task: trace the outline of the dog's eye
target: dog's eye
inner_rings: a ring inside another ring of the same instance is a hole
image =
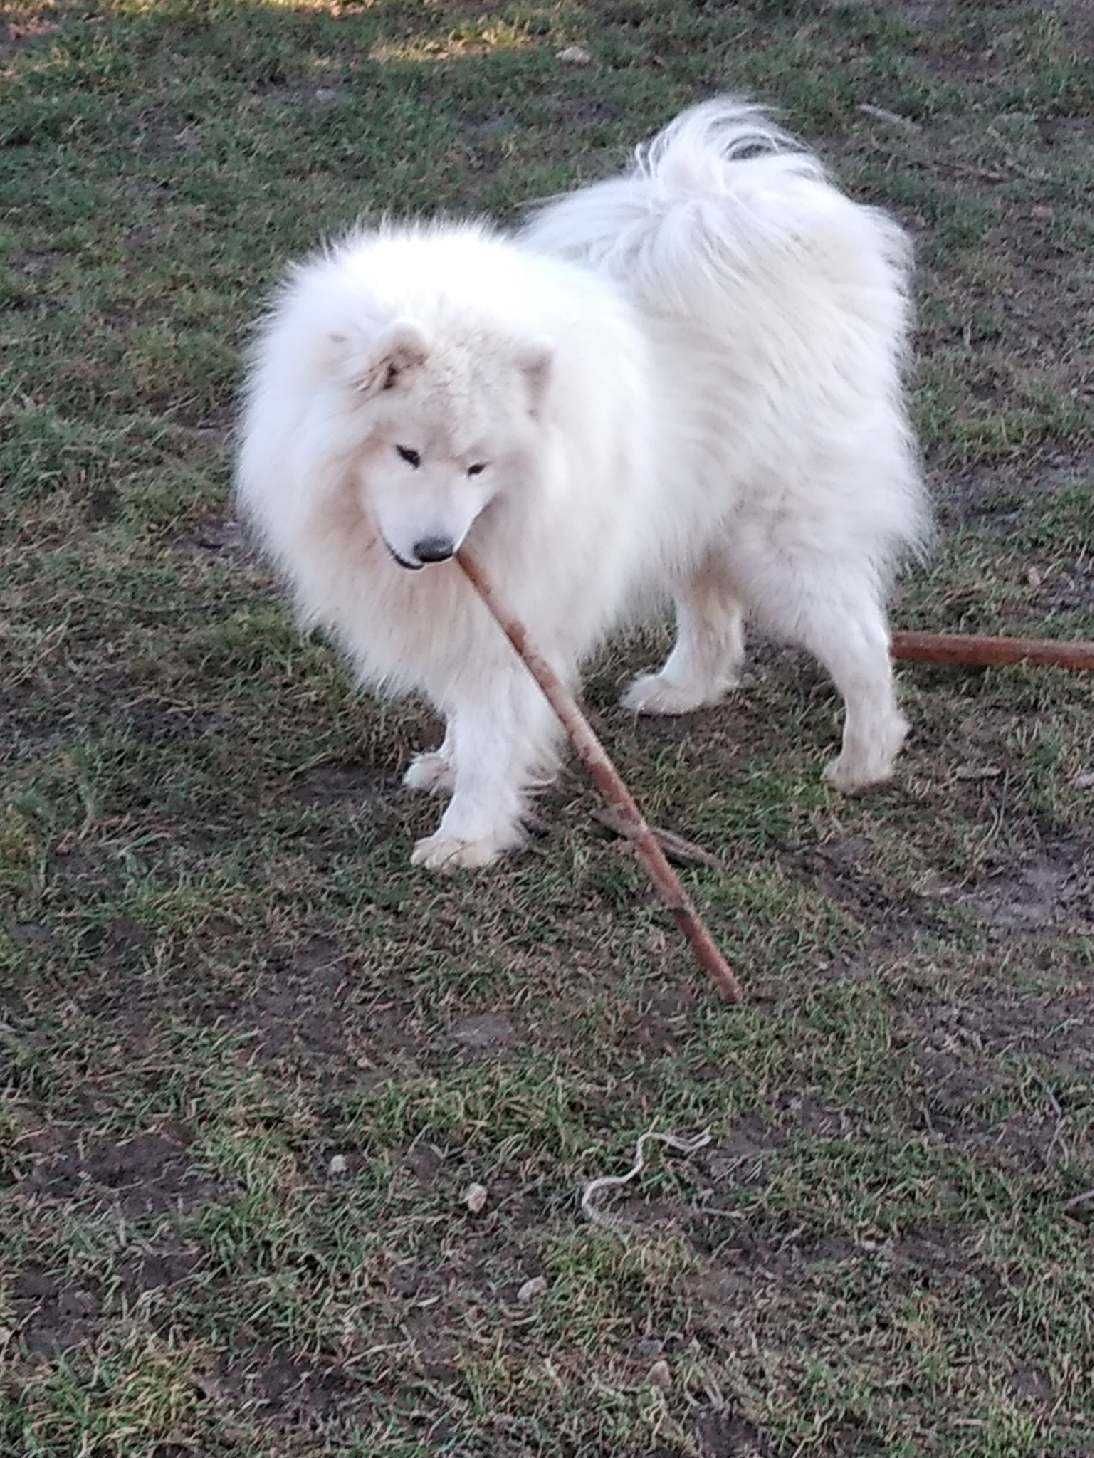
[[[420,467],[421,459],[418,451],[397,444],[395,448],[398,455],[408,464],[414,468]]]
[[[482,473],[486,469],[487,463],[483,462],[473,464],[467,468],[467,476],[475,476]]]

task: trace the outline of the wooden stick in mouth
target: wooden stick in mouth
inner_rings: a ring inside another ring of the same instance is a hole
[[[456,557],[463,572],[543,692],[564,727],[577,756],[607,802],[614,827],[633,843],[659,895],[690,943],[697,962],[711,976],[724,999],[735,1004],[744,1000],[741,985],[725,960],[665,856],[661,846],[568,688],[529,641],[524,626],[507,612],[474,559],[463,550]],[[1094,642],[1015,638],[975,635],[898,631],[891,636],[891,656],[897,660],[972,667],[1018,664],[1057,666],[1076,671],[1094,671]]]
[[[660,897],[689,941],[697,963],[708,973],[726,1002],[737,1004],[745,1000],[741,985],[719,950],[625,784],[569,690],[550,665],[529,642],[524,626],[509,614],[475,560],[462,550],[456,560],[489,612],[493,616],[558,716],[578,757],[609,806],[619,831],[631,840]]]

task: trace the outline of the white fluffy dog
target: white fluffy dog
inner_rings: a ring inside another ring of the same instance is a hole
[[[519,843],[528,794],[557,763],[558,727],[542,695],[452,559],[464,542],[561,677],[573,684],[582,662],[623,618],[673,596],[678,639],[662,670],[633,682],[622,702],[637,713],[678,714],[718,702],[739,681],[745,616],[811,652],[829,671],[846,705],[842,752],[825,772],[832,785],[849,792],[886,779],[907,730],[894,695],[884,603],[895,563],[924,539],[929,517],[902,398],[901,368],[908,326],[907,239],[888,216],[850,201],[827,180],[820,164],[754,108],[725,99],[685,112],[642,151],[632,172],[548,203],[515,238],[476,223],[394,227],[359,233],[296,270],[261,333],[252,364],[238,473],[239,499],[292,584],[304,620],[333,629],[368,684],[427,695],[447,722],[443,745],[410,764],[406,784],[451,794],[437,832],[416,844],[412,861],[437,869],[484,866]]]

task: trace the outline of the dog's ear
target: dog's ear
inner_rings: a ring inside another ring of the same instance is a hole
[[[366,397],[372,397],[405,383],[407,377],[424,363],[429,353],[428,341],[418,324],[405,320],[397,320],[389,325],[377,336],[368,341],[348,332],[333,333],[329,338],[340,354],[339,375],[355,390]]]
[[[517,363],[527,382],[530,396],[531,412],[534,418],[539,415],[549,386],[554,356],[554,347],[549,341],[535,340],[524,343],[518,352]]]

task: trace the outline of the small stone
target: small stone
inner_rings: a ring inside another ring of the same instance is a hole
[[[488,1193],[485,1187],[477,1183],[472,1183],[466,1189],[463,1196],[463,1201],[468,1210],[473,1214],[478,1214],[484,1209],[488,1197]]]
[[[573,45],[566,48],[557,53],[557,59],[565,63],[583,66],[591,64],[592,60],[591,54],[581,46]]]
[[[1075,788],[1083,790],[1094,788],[1094,771],[1086,771],[1080,773],[1074,777],[1072,783]]]
[[[523,1283],[517,1294],[517,1300],[523,1304],[527,1304],[539,1298],[546,1292],[548,1283],[544,1277],[532,1278]]]
[[[345,1156],[341,1154],[336,1154],[330,1157],[328,1165],[328,1175],[332,1177],[336,1177],[344,1175],[347,1170],[347,1162]]]
[[[671,1390],[672,1383],[671,1372],[667,1361],[662,1359],[653,1363],[649,1371],[648,1378],[650,1385],[663,1391]]]
[[[1026,576],[1027,582],[1030,587],[1035,589],[1040,587],[1042,583],[1042,576],[1037,568],[1031,566],[1028,570]]]
[[[454,1027],[452,1033],[453,1040],[472,1051],[487,1051],[491,1049],[508,1046],[515,1040],[515,1030],[510,1020],[504,1016],[486,1013],[465,1019]]]

